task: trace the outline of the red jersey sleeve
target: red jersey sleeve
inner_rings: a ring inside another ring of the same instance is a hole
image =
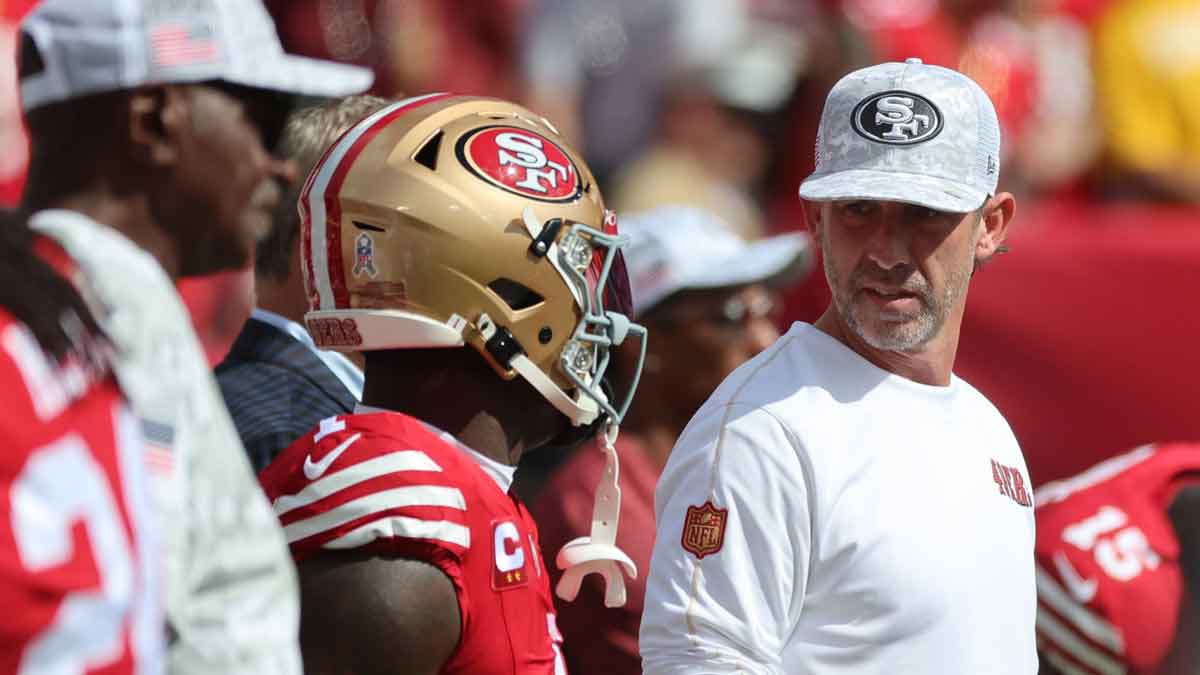
[[[1200,470],[1200,446],[1168,452],[1148,445],[1108,461],[1075,478],[1045,486],[1037,494],[1036,576],[1038,591],[1037,637],[1042,655],[1062,672],[1103,673],[1156,673],[1174,640],[1184,584],[1179,563],[1179,544],[1166,512],[1171,492],[1180,477]]]
[[[358,549],[427,561],[450,577],[462,596],[462,558],[471,545],[471,531],[466,517],[467,501],[466,488],[453,471],[447,471],[439,457],[441,441],[413,420],[394,415],[352,415],[326,418],[313,431],[286,448],[260,475],[260,480],[281,523],[294,556],[299,561],[322,550]]]

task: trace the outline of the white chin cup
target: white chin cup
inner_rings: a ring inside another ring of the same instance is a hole
[[[585,536],[571,541],[560,550],[556,559],[557,566],[564,571],[555,590],[558,597],[569,602],[574,600],[586,575],[592,573],[600,574],[605,582],[604,602],[606,607],[621,607],[626,603],[627,597],[621,566],[631,579],[637,577],[636,565],[624,552],[614,545],[592,542],[591,537]]]

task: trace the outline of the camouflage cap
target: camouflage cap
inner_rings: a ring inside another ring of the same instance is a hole
[[[979,208],[996,189],[999,172],[1000,134],[995,108],[980,86],[964,74],[942,67],[923,64],[919,59],[911,58],[902,63],[884,63],[852,72],[841,79],[828,95],[820,123],[816,151],[816,170],[800,184],[799,197],[814,201],[865,199],[911,203],[942,211],[965,213]]]

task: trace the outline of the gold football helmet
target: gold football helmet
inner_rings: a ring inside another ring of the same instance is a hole
[[[329,148],[309,176],[300,198],[303,270],[309,302],[306,325],[319,347],[350,351],[472,346],[506,379],[522,376],[576,426],[592,424],[604,412],[615,425],[626,412],[637,382],[615,402],[600,387],[611,349],[633,333],[645,355],[645,329],[630,322],[631,302],[621,249],[625,244],[588,168],[547,120],[518,105],[493,98],[432,94],[394,103],[358,123]]]

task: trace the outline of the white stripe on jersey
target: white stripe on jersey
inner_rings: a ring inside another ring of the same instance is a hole
[[[343,535],[324,544],[323,549],[350,549],[365,546],[381,538],[398,538],[435,539],[444,541],[466,548],[470,547],[470,531],[468,527],[448,521],[432,521],[409,517],[392,515],[367,523]]]
[[[419,485],[395,488],[366,495],[337,506],[324,513],[290,523],[283,528],[289,544],[323,532],[327,532],[356,519],[396,508],[410,506],[438,506],[466,510],[465,497],[459,489],[445,486]]]
[[[1054,647],[1067,654],[1078,661],[1094,669],[1103,675],[1126,675],[1126,670],[1122,664],[1089,644],[1047,612],[1039,611],[1037,615],[1036,626],[1040,636]]]
[[[1072,599],[1053,577],[1040,566],[1035,566],[1037,592],[1039,600],[1047,605],[1090,639],[1118,654],[1123,654],[1125,650],[1122,636],[1115,626]]]
[[[1044,658],[1058,671],[1063,675],[1092,675],[1079,667],[1059,653],[1055,647],[1043,638],[1038,640],[1039,646],[1039,650]]]
[[[356,484],[392,473],[410,471],[442,472],[442,468],[422,451],[416,450],[405,450],[391,453],[349,466],[311,483],[295,495],[281,495],[272,503],[276,516],[281,516],[297,508],[306,506]]]

